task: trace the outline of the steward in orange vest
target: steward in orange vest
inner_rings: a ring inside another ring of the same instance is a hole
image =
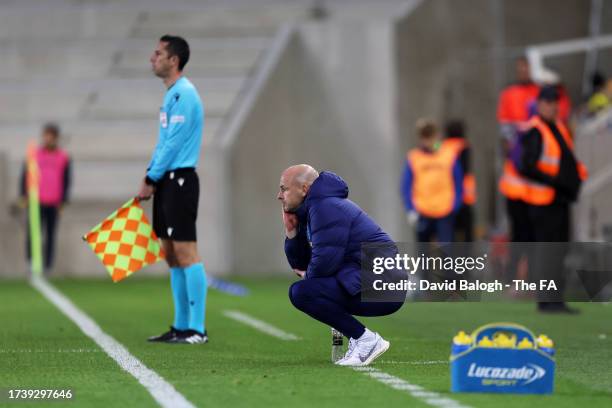
[[[529,205],[540,206],[546,206],[557,202],[568,203],[576,201],[581,182],[587,179],[588,173],[584,164],[577,160],[574,154],[574,147],[573,140],[568,129],[560,120],[547,121],[537,114],[530,121],[531,129],[524,138],[525,151],[523,155],[523,173],[526,177],[525,190],[521,199]],[[564,165],[562,174],[562,161]]]
[[[438,242],[453,242],[453,226],[455,213],[461,205],[463,197],[463,173],[457,155],[456,149],[448,145],[440,144],[438,130],[434,123],[428,120],[422,119],[417,122],[417,130],[420,140],[420,146],[410,150],[407,154],[401,189],[406,210],[411,220],[413,214],[418,215],[417,228],[417,241],[422,242],[430,242],[435,234]]]
[[[527,204],[528,213],[524,223],[529,226],[534,242],[568,242],[570,238],[570,204],[577,199],[582,181],[588,177],[586,167],[575,157],[573,140],[568,129],[558,118],[558,91],[553,87],[543,87],[538,96],[537,113],[530,121],[530,129],[521,139],[522,154],[519,168],[528,183],[522,200]],[[530,279],[554,279],[557,287],[557,291],[539,295],[538,307],[541,312],[562,313],[571,313],[576,312],[565,305],[563,298],[565,283],[564,260],[562,254],[533,253],[529,260]]]

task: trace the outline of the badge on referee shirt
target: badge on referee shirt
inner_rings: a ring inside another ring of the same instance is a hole
[[[163,111],[160,111],[160,123],[162,127],[163,128],[167,128],[168,124],[167,117],[167,113]]]

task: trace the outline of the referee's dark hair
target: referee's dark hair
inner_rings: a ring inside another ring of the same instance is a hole
[[[166,49],[167,49],[169,57],[175,56],[179,59],[178,66],[179,71],[182,71],[184,67],[187,63],[189,59],[190,55],[190,51],[189,46],[186,40],[179,36],[174,36],[166,34],[167,35],[162,36],[159,41],[167,43]]]

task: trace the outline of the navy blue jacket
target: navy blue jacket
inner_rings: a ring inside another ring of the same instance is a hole
[[[335,276],[341,285],[353,296],[361,291],[360,271],[361,267],[361,244],[368,242],[392,243],[391,238],[359,207],[347,198],[349,191],[346,182],[334,173],[322,171],[319,176],[313,183],[304,201],[296,211],[299,220],[298,233],[294,239],[285,239],[285,253],[292,268],[306,271],[305,279]]]

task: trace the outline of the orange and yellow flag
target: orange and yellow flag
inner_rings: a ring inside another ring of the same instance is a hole
[[[153,264],[164,258],[165,254],[155,233],[137,199],[131,199],[120,208],[86,234],[83,238],[106,267],[113,281],[117,282],[129,276],[145,266]]]

